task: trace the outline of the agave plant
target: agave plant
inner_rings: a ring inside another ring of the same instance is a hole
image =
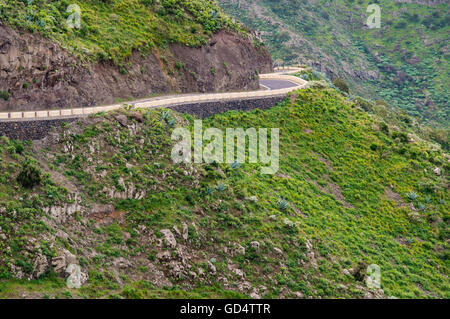
[[[418,210],[420,211],[424,211],[426,209],[426,205],[425,205],[421,203],[418,205]]]
[[[221,182],[218,186],[217,184],[216,190],[220,192],[224,191],[226,189],[226,185],[222,183]]]
[[[213,193],[213,189],[209,187],[206,188],[206,192],[209,196],[210,195]]]
[[[167,122],[171,116],[170,112],[168,110],[164,110],[162,113],[162,119]]]
[[[237,169],[242,165],[235,160],[231,165],[230,165],[232,169],[236,170]]]
[[[172,127],[176,124],[176,120],[173,118],[172,118],[167,121],[169,122],[167,122],[170,127]]]
[[[287,209],[288,205],[289,207],[289,202],[284,199],[280,199],[277,204],[278,204],[280,210],[284,210]]]
[[[418,198],[418,194],[414,192],[410,192],[406,194],[408,198],[412,201],[416,200]]]

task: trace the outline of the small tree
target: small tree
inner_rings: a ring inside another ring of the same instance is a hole
[[[26,188],[30,188],[30,189],[37,185],[39,185],[41,181],[41,173],[40,169],[31,163],[32,162],[26,161],[23,166],[22,169],[17,178],[18,183],[22,185],[22,186]]]

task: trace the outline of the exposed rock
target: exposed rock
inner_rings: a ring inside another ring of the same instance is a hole
[[[57,237],[61,239],[67,240],[69,239],[69,235],[65,232],[61,230],[58,230],[55,235]]]
[[[250,296],[252,299],[261,299],[260,295],[256,292],[255,291],[251,293]]]
[[[65,206],[57,206],[45,207],[44,206],[43,211],[48,214],[57,221],[62,222],[64,222],[71,216],[76,212],[80,212],[84,209],[83,208],[80,203],[80,199],[77,194],[75,194],[73,199],[73,203],[69,204],[67,203],[63,205]]]
[[[245,255],[246,251],[244,247],[242,245],[235,243],[234,246],[234,252],[240,255]]]
[[[188,239],[189,234],[188,230],[188,227],[186,223],[183,223],[182,226],[183,228],[182,233],[182,237],[186,242]]]
[[[318,267],[317,260],[316,262],[315,254],[313,250],[313,247],[310,241],[308,240],[307,239],[305,245],[307,250],[307,254],[306,254],[309,259],[310,262],[313,267],[313,268],[317,269]]]
[[[260,245],[261,244],[257,241],[253,241],[249,244],[255,249],[259,249]]]
[[[115,114],[114,117],[119,123],[121,125],[124,127],[127,127],[128,121],[128,120],[126,116],[122,114]]]
[[[352,276],[352,275],[348,269],[343,269],[342,271],[342,275],[343,274],[347,276]]]
[[[280,249],[276,247],[274,247],[274,252],[280,255],[283,255],[283,251]]]
[[[216,267],[209,261],[208,262],[208,266],[210,270],[211,273],[214,274],[215,274],[217,270],[216,271]]]
[[[170,270],[170,274],[174,277],[178,279],[181,279],[185,273],[185,267],[179,262],[173,260],[171,260],[168,266]]]
[[[376,289],[378,290],[373,290],[367,291],[365,292],[364,299],[385,299],[386,297],[384,293],[383,289]]]
[[[119,268],[124,269],[128,268],[132,266],[132,263],[128,260],[122,257],[121,257],[114,259],[113,264],[114,266]]]
[[[211,43],[216,45],[191,48],[181,44],[168,44],[167,55],[171,57],[170,64],[180,61],[185,67],[185,71],[172,75],[167,72],[173,66],[165,67],[161,62],[159,52],[155,50],[144,55],[136,49],[129,58],[130,62],[125,73],[121,72],[121,68],[111,63],[97,63],[85,64],[55,43],[37,33],[16,30],[4,25],[0,25],[0,41],[3,45],[0,54],[0,88],[9,88],[9,100],[0,99],[0,110],[13,109],[18,105],[25,110],[45,109],[51,106],[55,108],[88,106],[114,103],[114,98],[145,97],[152,93],[183,92],[211,92],[256,89],[260,86],[254,72],[270,72],[272,68],[271,56],[266,49],[254,47],[251,39],[226,31],[220,31],[212,35]],[[22,86],[25,81],[31,85],[25,91]],[[196,81],[192,81],[192,74],[196,74]],[[215,73],[210,72],[212,68],[216,69]]]
[[[176,236],[181,237],[181,233],[177,226],[175,224],[173,227],[174,232]]]
[[[241,269],[235,268],[237,269],[233,269],[233,272],[238,276],[242,278],[244,278],[244,273]]]
[[[72,253],[65,249],[63,249],[58,252],[57,256],[53,258],[51,263],[54,271],[59,274],[63,274],[69,264],[78,264],[76,256],[72,254]]]
[[[2,232],[2,227],[0,227],[0,239],[5,240],[7,239],[6,235]],[[0,212],[1,214],[1,210]]]
[[[164,229],[160,231],[163,235],[164,237],[164,241],[166,245],[172,248],[175,248],[177,244],[176,240],[172,232],[168,229]]]
[[[98,215],[109,214],[113,212],[114,212],[114,206],[111,204],[104,205],[102,204],[94,204],[90,212],[91,215]]]
[[[294,296],[299,299],[303,299],[304,298],[304,294],[298,291],[294,293]]]
[[[38,278],[48,270],[49,266],[46,256],[40,254],[39,253],[34,262],[33,270],[32,274],[32,278]]]
[[[159,260],[163,260],[167,261],[171,259],[171,255],[169,251],[165,251],[157,253],[156,258]]]
[[[441,169],[438,167],[437,167],[432,171],[438,176],[442,175],[441,174]]]
[[[144,118],[141,112],[137,111],[131,114],[131,117],[140,123],[144,122]]]

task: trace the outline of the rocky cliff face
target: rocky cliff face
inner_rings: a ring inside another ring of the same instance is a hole
[[[214,34],[208,45],[200,48],[190,48],[180,45],[171,45],[165,50],[156,50],[144,55],[135,51],[124,68],[101,62],[93,64],[85,63],[68,54],[66,50],[39,35],[14,30],[7,26],[0,26],[0,89],[1,93],[0,110],[30,110],[84,106],[113,103],[115,99],[141,98],[152,94],[172,92],[213,92],[258,89],[258,72],[268,72],[273,68],[270,55],[265,48],[255,48],[251,41],[229,32],[223,31]]]

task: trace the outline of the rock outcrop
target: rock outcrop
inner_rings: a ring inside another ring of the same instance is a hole
[[[127,63],[128,67],[124,69],[107,62],[100,62],[92,64],[84,64],[56,44],[38,34],[20,32],[4,25],[0,25],[0,91],[8,93],[8,99],[0,99],[0,110],[32,110],[84,106],[113,103],[116,98],[141,98],[155,93],[182,92],[213,92],[239,90],[251,90],[259,87],[257,72],[271,72],[272,64],[270,55],[265,48],[255,48],[251,40],[228,31],[221,31],[213,35],[209,43],[201,48],[191,48],[177,44],[170,45],[164,52],[156,49],[145,56],[135,51]]]

